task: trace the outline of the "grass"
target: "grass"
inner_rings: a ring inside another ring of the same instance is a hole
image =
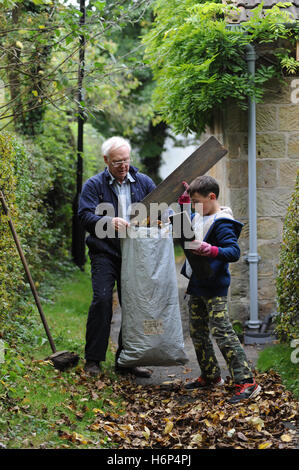
[[[114,372],[114,355],[109,349],[104,367],[105,383],[101,383],[101,377],[94,378],[82,375],[83,359],[78,363],[77,368],[61,373],[53,368],[51,364],[42,360],[52,352],[35,306],[22,315],[15,314],[12,322],[5,335],[5,362],[0,365],[0,443],[8,448],[65,448],[89,447],[96,448],[114,447],[111,443],[97,431],[91,431],[90,426],[95,416],[95,409],[104,412],[122,412],[122,397],[115,395],[111,385],[116,379]],[[40,292],[43,308],[58,351],[64,349],[76,352],[84,358],[85,328],[88,310],[92,296],[90,276],[90,268],[87,264],[85,273],[73,268],[66,276],[58,276],[50,282],[49,286],[45,286]]]
[[[67,348],[74,345],[79,347],[78,353],[82,356],[85,333],[85,327],[88,311],[92,296],[92,294],[89,265],[85,271],[76,270],[70,278],[63,281],[57,288],[55,300],[53,303],[49,303],[44,306],[44,311],[49,323],[50,329],[56,333],[55,341],[58,349]],[[46,354],[46,348],[41,348],[39,355],[41,357]]]
[[[185,259],[185,255],[183,249],[179,244],[175,242],[174,245],[174,250],[175,258],[176,262],[181,262]]]
[[[287,389],[291,391],[295,398],[299,399],[299,364],[291,360],[291,356],[294,351],[288,344],[275,344],[275,345],[268,347],[261,351],[257,363],[257,367],[261,372],[265,372],[271,369],[273,369],[277,371],[281,377],[283,383]]]

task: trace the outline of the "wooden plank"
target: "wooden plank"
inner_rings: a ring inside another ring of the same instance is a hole
[[[180,165],[162,182],[149,194],[141,201],[149,214],[149,208],[151,203],[165,203],[169,205],[177,201],[179,197],[184,191],[182,181],[186,181],[189,185],[193,179],[206,173],[228,152],[213,135],[211,136]]]

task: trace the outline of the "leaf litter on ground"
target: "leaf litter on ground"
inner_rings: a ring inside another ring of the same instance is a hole
[[[229,405],[228,400],[235,391],[231,381],[228,377],[224,387],[203,391],[186,391],[183,386],[185,382],[180,379],[165,382],[160,385],[138,385],[132,377],[118,376],[116,380],[105,373],[95,378],[87,376],[82,367],[77,367],[71,375],[59,373],[52,375],[53,389],[68,392],[68,399],[61,402],[54,415],[46,406],[42,407],[39,418],[43,426],[48,426],[56,436],[58,440],[52,443],[43,442],[42,446],[75,447],[83,446],[92,448],[107,447],[123,449],[142,449],[146,448],[159,449],[213,449],[217,448],[270,449],[298,448],[298,436],[296,432],[296,419],[298,415],[298,402],[282,384],[280,376],[274,371],[263,373],[256,373],[256,379],[263,389],[255,399],[235,405]],[[17,400],[7,398],[7,410],[11,415],[25,417],[32,413],[29,397],[24,397]],[[29,438],[28,447],[36,446]]]
[[[142,448],[190,449],[203,448],[233,448],[258,449],[277,448],[281,449],[298,447],[298,434],[296,434],[296,423],[298,403],[281,383],[281,377],[273,370],[266,373],[256,373],[256,379],[263,389],[255,399],[235,405],[228,404],[228,399],[235,392],[231,379],[227,379],[224,387],[205,391],[184,391],[182,380],[177,380],[159,385],[138,385],[131,379],[119,377],[117,381],[108,381],[116,397],[123,397],[122,410],[107,411],[95,410],[93,422],[89,426],[89,430],[98,432],[105,436],[105,441],[121,449]],[[99,393],[106,379],[103,374],[96,382],[86,382],[87,386]],[[80,441],[77,436],[71,435],[70,440]],[[109,400],[113,409],[114,402]]]

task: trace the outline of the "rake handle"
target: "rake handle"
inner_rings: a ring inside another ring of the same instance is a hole
[[[53,353],[57,351],[51,334],[44,314],[42,308],[38,294],[35,286],[24,254],[11,218],[9,216],[9,212],[3,193],[0,189],[0,198],[5,215],[9,217],[8,221],[14,240],[27,276],[35,302],[39,312],[42,321]]]

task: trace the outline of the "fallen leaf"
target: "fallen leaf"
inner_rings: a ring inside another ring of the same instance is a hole
[[[88,442],[88,440],[83,436],[82,435],[75,432],[73,432],[72,435],[72,440],[80,444],[87,444]]]
[[[93,431],[98,431],[100,429],[101,425],[102,424],[96,423],[92,424],[89,426],[89,430],[90,429]]]
[[[100,409],[95,408],[92,410],[94,412],[92,413],[104,415],[106,414]]]
[[[291,442],[293,438],[292,435],[291,435],[287,433],[286,433],[282,435],[281,435],[280,439],[284,442]]]
[[[99,382],[98,380],[95,384],[95,387],[99,390],[100,390],[106,386],[107,385],[103,382],[99,380]]]
[[[93,391],[91,391],[91,396],[92,400],[97,400],[99,397],[97,393]]]
[[[202,443],[203,439],[203,438],[202,434],[198,433],[194,435],[193,436],[191,442],[191,444],[197,444],[197,445]]]
[[[258,449],[266,449],[272,446],[272,442],[267,441],[261,444],[259,444]]]
[[[239,432],[238,431],[237,436],[240,440],[247,442],[245,441],[248,441],[248,438],[241,432]]]
[[[169,434],[172,430],[174,425],[172,421],[168,421],[166,424],[163,434]]]
[[[264,426],[264,422],[260,417],[256,416],[252,417],[247,417],[246,420],[251,424],[259,431],[261,431]]]
[[[211,422],[207,419],[204,419],[203,421],[206,426],[208,427],[212,427],[213,426]]]
[[[143,433],[142,433],[144,437],[148,440],[150,437],[150,431],[145,425],[144,429]]]

